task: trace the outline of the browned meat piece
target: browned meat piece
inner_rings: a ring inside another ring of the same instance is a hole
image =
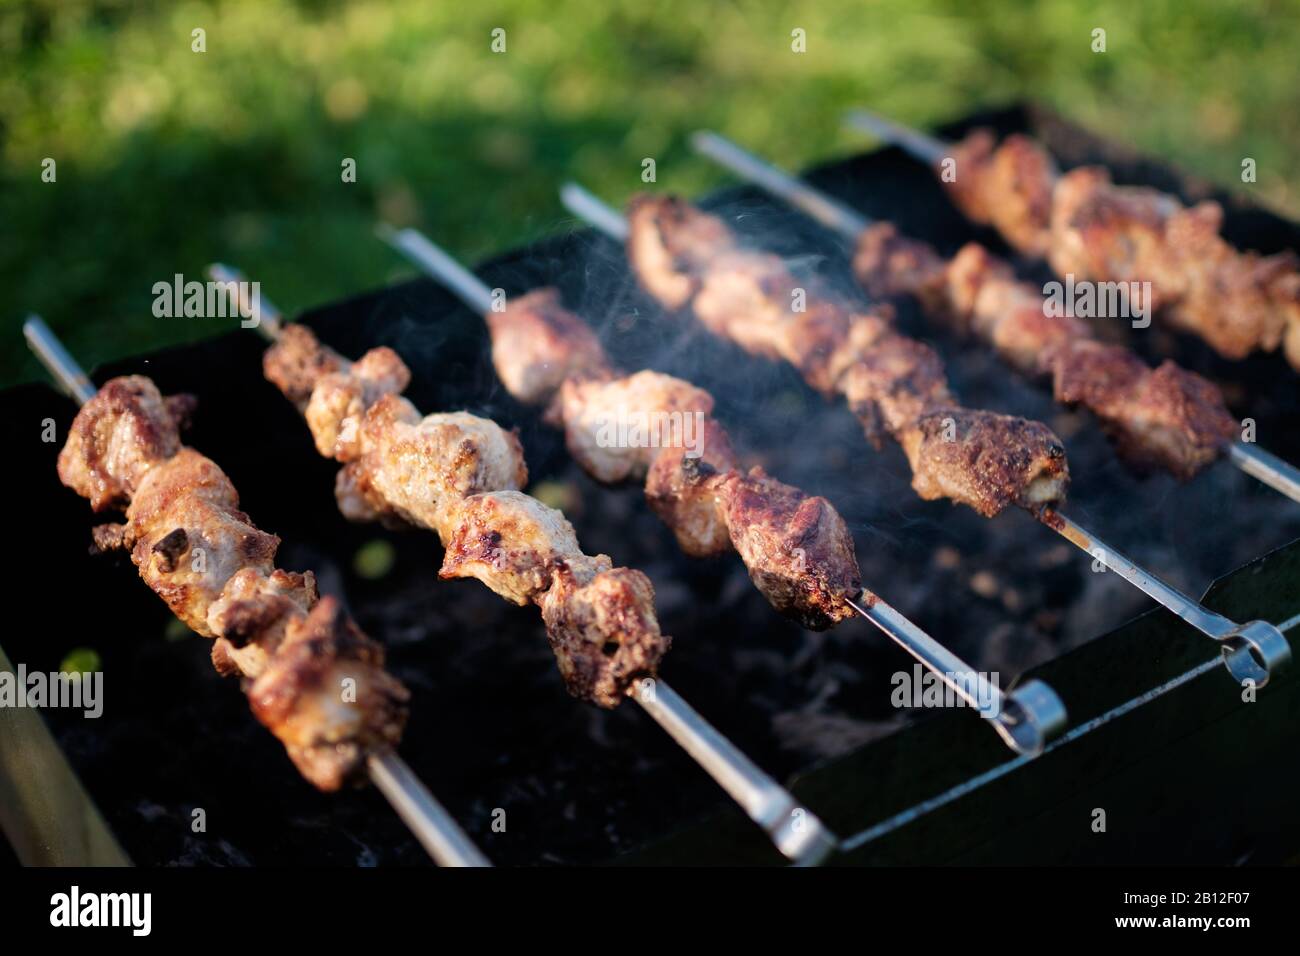
[[[440,576],[445,579],[475,577],[505,599],[522,606],[534,601],[550,587],[553,570],[563,564],[588,575],[612,567],[607,556],[587,557],[582,553],[573,528],[562,513],[519,491],[501,491],[474,495],[464,500],[460,509],[458,523],[446,544]]]
[[[1153,302],[1176,327],[1199,336],[1226,358],[1239,359],[1257,350],[1272,351],[1284,342],[1288,361],[1300,370],[1300,258],[1290,252],[1267,256],[1235,249],[1220,237],[1223,209],[1213,201],[1185,207],[1178,198],[1150,188],[1115,185],[1104,167],[1081,167],[1061,176],[1045,151],[1026,137],[1015,134],[996,147],[991,132],[979,129],[955,147],[956,181],[947,185],[955,202],[972,221],[995,226],[1012,245],[1031,256],[1047,258],[1058,275],[1096,282],[1151,282]]]
[[[661,634],[654,610],[654,590],[645,574],[629,568],[605,568],[589,576],[564,563],[555,568],[550,588],[538,599],[550,643],[569,694],[607,708],[614,708],[642,679],[654,676],[673,639]]]
[[[954,405],[955,401],[948,387],[941,359],[930,347],[894,331],[891,326],[881,321],[864,319],[857,324],[850,344],[856,357],[839,378],[838,386],[850,409],[862,422],[868,438],[878,449],[885,432],[897,439],[930,409]]]
[[[1089,167],[1066,173],[1057,185],[1052,224],[1051,265],[1057,272],[1095,281],[1151,281],[1154,302],[1178,328],[1197,334],[1227,358],[1240,359],[1255,350],[1271,351],[1278,346],[1287,330],[1295,300],[1289,295],[1288,278],[1296,273],[1297,260],[1292,253],[1266,257],[1237,251],[1220,237],[1222,210],[1218,203],[1204,202],[1187,209],[1175,198],[1152,189],[1115,186],[1104,169]]]
[[[263,354],[263,374],[292,402],[301,409],[305,407],[318,380],[325,375],[345,369],[349,363],[335,352],[320,344],[309,328],[299,324],[291,324],[284,327],[274,344]]]
[[[614,568],[607,555],[584,556],[571,526],[561,513],[517,491],[505,491],[471,496],[461,506],[462,521],[447,544],[440,576],[444,578],[475,577],[506,599],[521,605],[532,602],[541,608],[549,639],[569,693],[603,707],[615,707],[637,678],[653,675],[671,640],[660,633],[653,607],[653,590],[645,576],[627,568]]]
[[[694,211],[679,200],[661,199],[654,205],[655,215],[643,212],[642,230],[663,248],[678,231],[686,234],[672,257],[637,255],[630,241],[628,254],[641,281],[664,302],[664,262],[671,258],[673,276],[690,275],[696,285],[674,287],[677,293],[693,297],[695,316],[711,331],[754,354],[790,362],[813,387],[828,395],[842,394],[875,445],[888,433],[902,444],[914,471],[914,488],[927,499],[947,495],[991,517],[1011,502],[1030,509],[1063,499],[1068,481],[1063,445],[1045,425],[958,407],[949,389],[940,358],[931,348],[896,331],[889,313],[856,314],[815,290],[804,289],[806,311],[793,309],[793,293],[801,287],[778,257],[739,249],[722,220]],[[920,244],[911,244],[887,229],[876,229],[859,248],[858,270],[884,283],[893,269],[907,272],[896,276],[947,302],[956,297],[972,314],[953,312],[971,322],[986,317],[992,305],[980,307],[974,290],[955,289],[951,280],[974,281],[977,272],[951,277],[936,255]],[[1037,317],[1017,311],[1014,324],[988,333],[1010,346],[1020,333],[1049,338],[1058,331]],[[1001,182],[1029,183],[1030,156],[994,169]],[[1039,202],[1026,199],[1025,209],[1040,214]],[[983,273],[999,272],[993,261],[982,263]]]
[[[1041,146],[1028,137],[1018,134],[1009,135],[999,146],[991,130],[978,129],[953,146],[951,158],[956,161],[953,179],[945,184],[954,202],[971,221],[995,227],[1010,244],[1023,253],[1036,257],[1044,257],[1049,249],[1053,190],[1058,174],[1055,163]]]
[[[705,557],[720,554],[732,549],[731,538],[717,481],[707,480],[717,475],[732,473],[739,465],[725,430],[716,420],[709,417],[705,422],[702,445],[703,453],[699,458],[686,457],[685,449],[666,449],[656,457],[648,472],[645,487],[647,501],[655,512],[674,533],[679,545],[685,553],[694,557]]]
[[[1038,374],[1040,354],[1063,342],[1090,337],[1093,333],[1086,323],[1067,315],[1049,315],[1042,293],[1033,286],[1016,280],[1010,267],[978,244],[970,243],[962,247],[949,264],[947,271],[948,311],[960,330],[990,344],[1009,363],[1027,374]]]
[[[356,437],[361,417],[368,408],[383,396],[400,394],[409,384],[410,372],[394,351],[386,347],[373,348],[355,362],[350,362],[323,344],[304,325],[287,325],[279,337],[263,356],[264,375],[304,412],[321,455],[346,462],[359,453]]]
[[[745,562],[753,582],[775,608],[808,629],[827,629],[855,613],[844,601],[858,597],[862,588],[853,540],[843,520],[825,498],[809,496],[766,475],[759,467],[744,475],[734,472],[719,479],[732,541]]]
[[[937,409],[923,416],[900,440],[914,472],[913,487],[921,497],[930,500],[946,497],[967,505],[986,517],[992,517],[1012,504],[1034,511],[1063,501],[1068,487],[1068,469],[1063,445],[1054,433],[1043,424],[1015,417],[962,408]]]
[[[1224,406],[1221,394],[1210,382],[1167,361],[1153,371],[1125,348],[1084,340],[1061,344],[1043,355],[1043,367],[1053,375],[1055,396],[1060,402],[1081,404],[1096,414],[1127,460],[1141,467],[1162,466],[1184,481],[1218,458],[1226,444],[1233,439],[1238,425]]]
[[[664,450],[676,448],[699,456],[703,440],[703,422],[713,409],[713,396],[686,381],[645,369],[628,376],[604,381],[570,380],[563,383],[556,416],[563,422],[568,450],[583,468],[598,481],[612,483],[644,476],[657,456]]]
[[[363,778],[367,755],[396,747],[406,722],[409,693],[403,685],[385,672],[383,648],[365,636],[332,597],[323,597],[309,614],[291,618],[281,643],[263,671],[247,690],[255,716],[281,740],[301,774],[321,790],[332,791]]]
[[[462,412],[428,415],[422,419],[408,400],[390,394],[379,400],[365,415],[358,440],[363,452],[345,468],[335,489],[342,510],[351,520],[371,520],[384,514],[413,525],[435,530],[445,544],[460,519],[457,510],[464,498],[481,492],[522,487],[527,481],[527,471],[518,437],[489,420]]]
[[[779,257],[735,250],[721,255],[706,272],[693,303],[695,315],[707,329],[722,338],[730,340],[750,354],[791,363],[810,385],[826,395],[833,395],[838,371],[836,354],[857,317],[827,297],[816,286],[793,277]],[[872,316],[886,322],[884,316]]]
[[[129,507],[123,541],[144,580],[192,630],[209,638],[215,634],[208,621],[209,610],[236,571],[249,567],[262,576],[270,575],[279,539],[256,528],[238,507],[238,496],[232,483],[215,463],[191,449],[182,447],[173,457],[151,469],[142,480]]]
[[[485,317],[491,335],[493,363],[500,378],[511,395],[526,404],[547,404],[566,380],[601,379],[611,374],[603,348],[588,325],[561,306],[557,289],[543,288],[509,300],[504,312],[488,312]]]
[[[855,276],[869,296],[875,299],[887,299],[906,295],[916,297],[927,310],[940,311],[947,308],[946,278],[945,271],[947,264],[934,248],[927,243],[903,236],[891,222],[871,223],[860,235],[853,254],[852,267]]]
[[[798,286],[779,256],[745,250],[730,249],[721,251],[702,274],[692,304],[696,318],[715,335],[732,341],[751,354],[777,359],[784,358],[782,351],[783,329],[793,315],[793,290]]]
[[[311,394],[304,413],[319,452],[340,461],[350,461],[361,453],[359,430],[365,412],[383,397],[399,395],[409,383],[410,372],[391,349],[377,348],[369,351],[357,362],[340,371],[321,376]]]
[[[207,618],[211,632],[220,636],[214,642],[212,657],[216,669],[224,676],[234,675],[255,676],[264,670],[270,657],[283,639],[285,627],[289,621],[310,611],[318,597],[314,575],[310,570],[301,574],[276,569],[266,576],[256,568],[245,567],[233,575],[209,609]]]
[[[58,471],[61,482],[90,501],[96,512],[124,504],[133,495],[149,469],[173,456],[180,449],[179,431],[194,405],[191,396],[174,396],[164,399],[152,381],[142,376],[127,376],[110,380],[81,409],[72,424],[67,441],[58,458]]]
[[[1125,348],[1098,343],[1087,323],[1062,315],[1048,315],[1045,300],[1034,287],[1016,280],[1009,266],[972,242],[963,248],[944,269],[942,284],[929,281],[919,294],[926,296],[926,307],[992,345],[1008,363],[1029,374],[1051,373],[1058,402],[1083,405],[1095,413],[1125,459],[1139,468],[1163,467],[1185,481],[1217,458],[1237,428],[1218,390],[1211,383],[1167,361],[1154,371]],[[888,286],[890,263],[877,255],[866,279],[880,288]],[[894,288],[908,289],[912,274],[902,267]],[[922,242],[911,244],[928,250]]]
[[[698,275],[710,260],[735,244],[731,230],[720,220],[701,211],[678,197],[642,195],[630,200],[627,211],[628,229],[627,254],[639,278],[649,293],[667,309],[676,310],[688,303],[698,287]]]

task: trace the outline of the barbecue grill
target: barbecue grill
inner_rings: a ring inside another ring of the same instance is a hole
[[[597,236],[574,230],[488,263],[478,273],[512,293],[554,283],[570,306],[598,324],[606,347],[627,368],[655,367],[708,387],[747,458],[835,503],[854,531],[864,580],[978,670],[1048,682],[1069,707],[1070,729],[1039,758],[1013,756],[968,713],[893,708],[891,677],[913,663],[862,620],[819,635],[780,620],[750,588],[738,560],[687,560],[633,488],[606,491],[571,464],[558,437],[497,383],[481,321],[436,284],[417,280],[305,313],[301,319],[345,355],[390,344],[415,372],[410,397],[421,409],[467,409],[519,428],[534,481],[563,503],[585,546],[651,575],[664,630],[677,638],[664,675],[761,767],[794,781],[794,793],[845,839],[844,861],[1275,861],[1294,852],[1296,685],[1286,674],[1246,704],[1209,643],[1019,514],[994,522],[912,495],[900,455],[866,449],[853,417],[813,396],[792,372],[666,322],[629,279],[620,252]],[[282,566],[318,568],[324,591],[343,595],[365,630],[388,645],[392,670],[415,692],[402,753],[494,862],[780,862],[780,855],[689,759],[627,709],[593,713],[565,697],[535,619],[469,582],[434,583],[439,550],[432,538],[346,524],[331,497],[335,467],[319,458],[294,411],[260,375],[261,342],[242,333],[117,364],[95,378],[137,371],[201,401],[188,442],[220,462],[241,490],[243,508],[284,539]],[[3,825],[24,860],[43,842],[59,860],[107,860],[114,842],[135,863],[415,863],[424,855],[373,792],[320,795],[304,785],[228,686],[211,674],[201,642],[169,643],[166,613],[123,558],[82,555],[93,519],[52,479],[57,444],[15,462],[41,521],[32,568],[61,568],[59,576],[30,574],[22,582],[31,607],[58,609],[42,628],[6,635],[8,658],[50,671],[71,645],[92,643],[105,659],[107,710],[99,722],[47,711],[51,741],[27,731],[22,740],[52,764],[64,757],[74,773],[33,782],[11,734],[0,745],[0,785],[24,798],[4,801]],[[932,332],[904,309],[900,323],[936,344],[962,394],[983,406],[1048,421],[1068,442],[1074,477],[1071,509],[1138,561],[1189,592],[1215,580],[1202,603],[1234,620],[1267,619],[1287,631],[1300,614],[1300,507],[1224,466],[1187,483],[1130,477],[1095,430],[980,352]],[[809,180],[868,214],[894,220],[949,253],[975,234],[924,171],[889,149],[818,169]],[[1155,327],[1129,343],[1150,355],[1166,352],[1225,386],[1234,404],[1256,418],[1260,440],[1283,459],[1300,459],[1293,374],[1274,356],[1234,364]],[[838,240],[754,190],[728,190],[705,203],[786,256],[811,261],[831,284],[852,289]],[[1038,109],[1015,109],[967,119],[945,136],[974,125],[1033,130],[1068,164],[1103,160],[1122,181],[1142,181],[1193,198],[1207,187],[1127,154]],[[1277,217],[1229,199],[1228,238],[1264,252],[1300,247],[1300,230]],[[5,423],[16,443],[47,416],[65,433],[74,408],[43,386],[9,390]],[[380,539],[397,554],[388,574],[361,575],[353,558]],[[87,808],[75,829],[23,808],[56,802]],[[58,599],[69,577],[81,586],[75,607]],[[1093,809],[1107,809],[1109,834],[1092,831]],[[194,808],[206,811],[207,831],[190,829]]]

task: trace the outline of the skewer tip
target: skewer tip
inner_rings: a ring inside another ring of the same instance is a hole
[[[847,111],[843,121],[849,128],[872,135],[898,147],[924,162],[936,164],[943,159],[949,145],[938,138],[895,122],[881,115],[860,108]]]
[[[618,211],[581,185],[572,181],[567,181],[560,186],[560,195],[562,203],[569,211],[615,240],[624,242],[628,236],[628,226],[626,218]]]
[[[205,271],[209,279],[215,282],[227,284],[233,283],[238,285],[237,307],[246,321],[241,321],[241,326],[255,329],[267,340],[274,341],[278,338],[283,324],[283,314],[275,305],[261,295],[259,282],[252,282],[252,297],[246,296],[247,276],[238,268],[219,262],[212,262]]]
[[[709,129],[699,129],[690,134],[689,141],[693,148],[699,151],[705,151],[719,140],[718,134]]]

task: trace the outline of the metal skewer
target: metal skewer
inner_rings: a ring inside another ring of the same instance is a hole
[[[399,755],[392,751],[368,757],[367,768],[372,781],[435,861],[441,866],[470,867],[488,867],[490,863]],[[24,335],[30,347],[60,386],[81,405],[93,398],[97,390],[88,376],[41,318],[30,314],[23,326]]]
[[[813,866],[823,861],[838,848],[838,838],[809,810],[799,804],[791,793],[766,774],[691,707],[661,678],[657,677],[629,690],[628,696],[641,706],[744,810],[750,818],[763,829],[780,852],[797,865]],[[435,250],[459,275],[454,291],[481,314],[491,308],[491,289],[440,250]],[[259,329],[273,328],[272,338],[282,326],[282,313],[264,297],[255,305],[245,299],[245,306],[260,311]],[[241,272],[215,263],[207,269],[213,280],[226,282],[243,280]],[[395,241],[397,234],[390,228],[377,230],[388,241]],[[415,237],[429,245],[433,245],[415,232]]]
[[[808,215],[853,243],[873,221],[797,178],[770,164],[716,133],[701,130],[690,139],[695,150]],[[1228,460],[1243,472],[1295,501],[1300,502],[1300,469],[1253,444],[1238,440],[1225,447]]]
[[[1285,665],[1291,658],[1290,646],[1277,628],[1267,622],[1254,621],[1239,625],[1203,607],[1197,602],[1143,569],[1058,511],[1048,511],[1037,516],[1047,525],[1206,635],[1220,643],[1226,668],[1239,683],[1249,680],[1258,688],[1265,685],[1273,671]],[[562,201],[570,211],[595,225],[598,219],[608,220],[619,214],[593,194],[574,183],[568,183],[561,190]],[[893,631],[886,631],[924,662],[924,658]]]
[[[849,127],[876,137],[899,147],[919,160],[929,165],[936,165],[949,154],[951,144],[935,137],[897,123],[882,116],[863,109],[848,111],[845,117],[845,124]]]
[[[779,169],[715,133],[700,130],[690,139],[696,151],[781,199],[852,242],[871,224],[871,220],[801,180]],[[1227,459],[1235,466],[1255,479],[1300,503],[1300,469],[1253,444],[1238,440],[1226,446]]]
[[[1066,713],[1063,703],[1048,686],[1034,679],[1007,694],[870,591],[863,591],[858,600],[847,602],[854,611],[870,621],[936,675],[966,703],[992,722],[1002,739],[1017,753],[1032,755],[1041,752],[1048,739],[1066,726]],[[451,288],[466,305],[484,315],[490,309],[491,293],[487,286],[463,265],[418,231],[381,226],[377,231],[382,238],[433,277]],[[622,216],[602,203],[607,224],[612,225],[616,219],[625,226]]]

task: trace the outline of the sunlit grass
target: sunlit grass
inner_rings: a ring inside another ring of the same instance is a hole
[[[1015,98],[1033,96],[1119,140],[1152,150],[1216,181],[1233,182],[1244,155],[1258,160],[1257,198],[1285,208],[1300,208],[1299,181],[1288,163],[1300,152],[1295,57],[1300,50],[1300,24],[1293,4],[1210,0],[980,5],[952,0],[731,3],[547,0],[453,4],[414,0],[327,2],[128,3],[51,0],[0,4],[0,276],[6,299],[0,383],[40,376],[16,332],[25,310],[40,310],[88,364],[225,330],[220,321],[154,319],[150,311],[152,283],[178,272],[194,276],[212,259],[232,260],[262,280],[265,293],[291,310],[385,282],[397,268],[392,255],[370,237],[375,217],[423,226],[470,260],[565,226],[553,187],[571,175],[616,199],[638,187],[641,158],[656,158],[660,184],[693,192],[722,180],[684,147],[686,134],[713,125],[793,167],[864,145],[838,125],[842,109],[865,103],[921,125]],[[358,183],[340,182],[342,158],[358,160]],[[44,157],[58,161],[58,183],[39,181]],[[807,54],[790,52],[790,30],[807,31]],[[491,52],[490,31],[507,30],[507,52]],[[1095,27],[1107,29],[1107,53],[1089,49]],[[191,52],[193,29],[206,29],[207,53]]]

